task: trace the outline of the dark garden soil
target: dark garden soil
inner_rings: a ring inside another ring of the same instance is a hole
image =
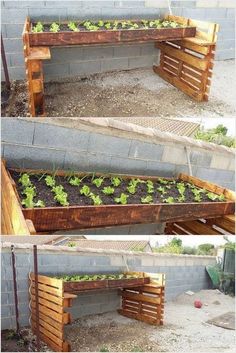
[[[127,191],[130,179],[123,179],[121,183],[118,187],[112,186],[110,177],[104,178],[102,185],[98,187],[92,183],[93,176],[89,175],[84,178],[79,186],[69,185],[68,178],[59,176],[55,176],[56,185],[62,185],[65,191],[68,195],[67,199],[70,206],[76,205],[80,206],[87,205],[92,205],[94,204],[91,198],[80,194],[81,189],[85,184],[90,188],[90,192],[95,195],[99,195],[102,201],[102,204],[106,205],[117,204],[113,199],[120,196],[122,192],[128,196],[127,204],[141,204],[141,198],[151,195],[153,198],[153,204],[163,203],[163,200],[173,197],[176,203],[178,203],[179,192],[175,185],[170,183],[165,185],[159,181],[154,181],[154,193],[147,193],[147,187],[146,183],[138,183],[135,194],[132,194]],[[36,189],[36,193],[35,202],[42,200],[46,207],[51,207],[60,206],[56,200],[54,200],[54,194],[51,190],[51,188],[46,185],[45,180],[46,175],[30,175],[30,180]],[[16,183],[17,190],[22,200],[24,199],[24,195],[22,195],[23,188],[21,184],[19,183],[20,173],[11,170],[12,177]],[[186,187],[185,192],[185,203],[190,203],[194,202],[194,196],[188,183],[184,183]],[[107,195],[102,192],[103,188],[109,186],[114,187],[114,192],[112,195]],[[215,202],[208,198],[206,194],[201,194],[202,202]],[[156,189],[160,187],[165,187],[165,193],[162,198],[162,193]],[[183,183],[180,179],[179,182]]]
[[[37,351],[36,342],[36,338],[32,333],[30,329],[26,328],[20,330],[20,334],[18,336],[15,331],[11,330],[5,330],[1,331],[1,352],[35,352]],[[40,342],[40,352],[51,352],[51,350],[42,342]]]

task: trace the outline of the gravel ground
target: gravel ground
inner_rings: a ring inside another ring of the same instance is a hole
[[[180,295],[176,300],[165,304],[165,315],[164,326],[156,327],[137,321],[126,318],[114,312],[105,314],[88,316],[75,322],[67,328],[66,338],[72,343],[72,351],[87,352],[95,351],[133,352],[214,352],[229,353],[233,351],[234,343],[234,331],[214,326],[206,323],[206,321],[214,317],[229,311],[234,311],[234,298],[225,295],[215,290],[203,290],[191,296],[184,294]],[[194,299],[200,299],[204,304],[201,309],[196,309],[193,305]]]
[[[53,117],[122,117],[128,116],[191,117],[198,117],[202,116],[207,117],[232,117],[236,111],[236,103],[232,86],[232,77],[235,73],[234,60],[216,62],[214,72],[209,102],[198,103],[174,87],[163,80],[150,69],[139,69],[128,71],[124,71],[101,74],[96,74],[88,77],[78,78],[77,77],[57,82],[45,83],[46,108],[47,115]],[[27,116],[28,112],[27,105],[27,98],[25,82],[15,82],[13,85],[11,98],[7,107],[2,110],[2,116]]]

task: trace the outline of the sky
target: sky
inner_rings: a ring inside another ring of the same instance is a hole
[[[114,235],[115,236],[110,235],[106,236],[98,235],[87,235],[85,236],[89,239],[104,240],[146,240],[150,241],[151,245],[155,246],[158,241],[158,245],[163,245],[170,241],[174,236],[160,235],[155,235],[150,236],[146,235],[118,235],[120,236]],[[194,246],[196,247],[201,244],[206,243],[211,243],[217,246],[225,244],[226,242],[223,238],[223,236],[207,236],[197,235],[193,236],[187,235],[189,236],[176,236],[182,240],[184,246]],[[235,241],[235,236],[230,236],[227,238],[231,241]]]

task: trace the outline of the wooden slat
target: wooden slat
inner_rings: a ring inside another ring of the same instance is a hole
[[[48,308],[49,309],[53,310],[56,313],[63,314],[64,310],[63,306],[59,305],[58,305],[47,300],[43,298],[39,297],[38,299],[39,303],[40,304]],[[36,302],[35,301],[35,299],[33,295],[31,298],[32,303]]]
[[[46,293],[52,294],[60,297],[61,295],[62,297],[62,290],[54,287],[52,287],[48,285],[40,283],[38,283],[38,288]],[[32,282],[31,287],[31,288],[35,288],[35,286],[34,282]]]
[[[40,319],[39,322],[40,326],[59,339],[61,340],[65,339],[64,338],[63,328],[62,330],[57,330],[57,329],[46,322],[44,320]],[[31,323],[34,326],[32,327],[36,327],[36,317],[33,315],[32,314]],[[48,334],[47,335],[48,337]]]
[[[63,297],[58,297],[54,295],[50,295],[50,294],[41,290],[38,290],[38,295],[39,297],[47,300],[56,304],[63,306],[65,306],[65,299],[61,298]],[[34,297],[35,295],[35,289],[33,288],[31,288],[31,293]]]
[[[50,332],[48,331],[49,330],[40,325],[39,330],[39,332],[43,334],[43,335],[47,337],[58,346],[61,348],[61,352],[63,347],[62,343],[63,345],[63,340],[59,338]],[[31,324],[33,329],[36,330],[36,325],[33,320]]]
[[[214,223],[215,225],[220,227],[232,234],[235,234],[235,216],[233,215],[231,216],[225,216],[220,218],[216,218],[214,219]]]
[[[145,295],[139,294],[134,293],[125,291],[122,294],[123,297],[129,299],[133,299],[135,300],[149,303],[160,304],[161,302],[160,298],[153,297]]]
[[[152,318],[149,316],[142,314],[132,312],[127,310],[121,309],[119,309],[118,312],[119,313],[122,315],[126,316],[130,318],[142,321],[148,323],[148,324],[159,325],[161,320],[156,318]]]
[[[36,47],[31,47],[30,50],[28,58],[30,60],[50,60],[51,58],[50,48],[45,46],[43,47],[38,46]]]
[[[68,313],[63,313],[63,314],[55,312],[56,311],[52,310],[45,306],[41,304],[39,304],[39,311],[44,314],[52,317],[58,322],[66,324],[70,323],[71,319],[70,314]],[[31,304],[31,306],[34,310],[36,307],[35,303],[32,299]]]
[[[59,331],[63,331],[64,324],[55,320],[54,321],[54,317],[48,316],[46,315],[41,312],[39,312],[39,319],[47,323],[51,326],[55,328],[55,329]],[[32,307],[31,312],[31,314],[34,321],[36,321],[36,309],[35,311]]]
[[[38,275],[38,282],[43,284],[47,284],[48,285],[62,290],[63,288],[63,282],[62,280],[50,277],[41,275]],[[30,279],[34,281],[35,280],[35,276],[34,273],[30,273]]]

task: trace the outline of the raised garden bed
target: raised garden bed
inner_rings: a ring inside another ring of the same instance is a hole
[[[234,213],[235,207],[235,194],[231,191],[200,179],[181,174],[175,179],[141,176],[88,174],[82,173],[73,174],[59,170],[55,174],[38,170],[17,170],[10,169],[6,174],[7,182],[12,185],[12,190],[25,219],[31,220],[37,232],[46,232],[65,229],[80,229],[130,224],[178,221],[183,221],[204,218],[211,218]],[[103,192],[113,192],[109,196]],[[115,184],[118,180],[121,181],[119,185]],[[71,185],[72,180],[74,185]]]
[[[174,39],[181,39],[187,37],[194,37],[196,34],[196,27],[192,26],[184,25],[175,21],[168,21],[163,19],[151,20],[140,20],[136,21],[126,20],[119,20],[105,21],[101,20],[96,22],[88,21],[76,21],[64,23],[44,23],[40,22],[36,23],[32,23],[27,18],[29,31],[29,42],[30,46],[55,46],[68,45],[95,44],[140,41],[162,41]]]

